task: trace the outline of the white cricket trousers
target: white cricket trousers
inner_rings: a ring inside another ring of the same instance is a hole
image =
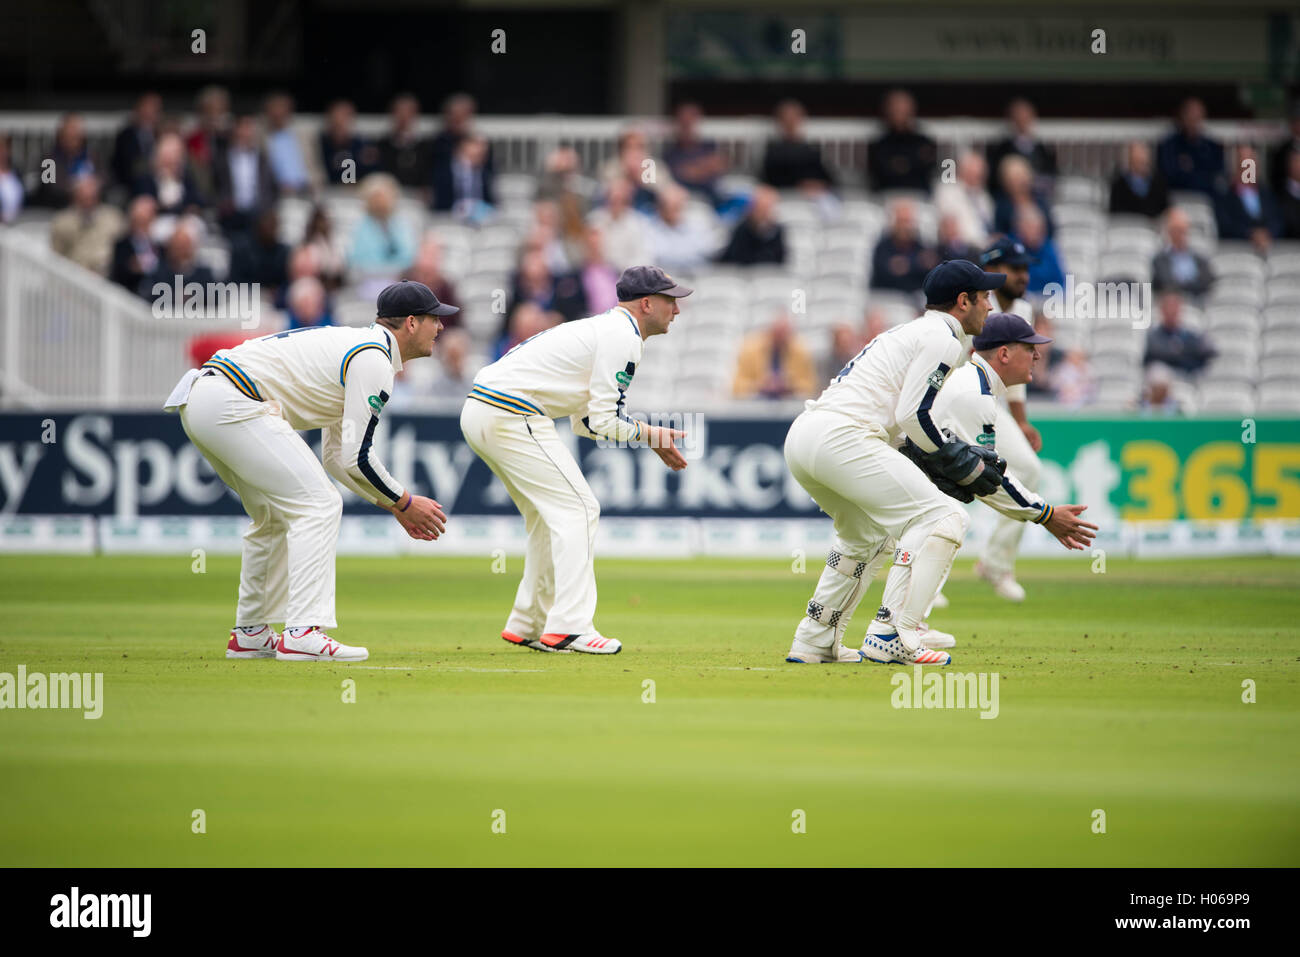
[[[996,450],[1006,460],[1008,469],[1029,491],[1037,491],[1041,474],[1041,462],[1009,410],[999,401],[994,425]],[[1019,546],[1028,523],[999,514],[981,557],[981,562],[991,571],[1002,574],[1013,574]]]
[[[226,484],[236,492],[252,521],[243,539],[241,574],[236,626],[249,626],[281,622],[287,627],[335,627],[335,554],[343,500],[317,457],[281,415],[275,402],[258,402],[244,396],[222,375],[198,377],[180,414],[185,432]]]
[[[594,565],[594,541],[601,509],[573,456],[559,439],[553,420],[540,415],[523,416],[500,410],[474,399],[467,399],[460,420],[466,442],[499,478],[524,519],[528,537],[523,575],[505,630],[532,641],[546,634],[584,634],[593,632],[597,593]]]

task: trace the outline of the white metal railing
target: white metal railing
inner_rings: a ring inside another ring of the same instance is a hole
[[[549,150],[562,143],[574,146],[590,173],[615,152],[618,133],[633,126],[644,130],[657,150],[671,129],[671,121],[664,117],[540,115],[478,117],[477,126],[492,143],[499,171],[538,173]],[[1053,119],[1040,121],[1038,133],[1042,140],[1056,149],[1062,174],[1103,177],[1111,173],[1130,140],[1155,141],[1173,128],[1167,116],[1132,120]],[[807,138],[821,146],[826,161],[844,183],[861,184],[867,142],[879,134],[882,126],[877,119],[813,118],[806,121]],[[713,117],[701,121],[701,134],[716,140],[737,173],[757,172],[767,140],[773,135],[773,125],[767,117]],[[0,111],[0,130],[12,135],[15,166],[25,171],[35,170],[52,145],[59,114],[51,112]],[[938,142],[941,157],[953,157],[965,147],[979,148],[1006,135],[1003,121],[955,117],[921,121],[920,127]],[[1226,143],[1275,141],[1285,132],[1281,120],[1232,120],[1207,122],[1208,133]],[[113,137],[129,116],[122,111],[83,113],[88,139],[107,161]],[[357,118],[358,134],[378,138],[388,129],[389,119],[381,114],[366,114]],[[320,131],[321,116],[301,114],[296,121],[302,133],[313,136]],[[441,123],[435,116],[423,116],[418,127],[422,135],[433,135]]]
[[[155,318],[149,303],[35,242],[19,231],[0,229],[0,407],[9,410],[40,410],[84,406],[159,407],[189,363],[186,346],[196,335],[241,329],[239,320]]]

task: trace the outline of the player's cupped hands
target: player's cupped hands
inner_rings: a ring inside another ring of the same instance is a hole
[[[435,540],[445,531],[446,515],[439,504],[434,500],[426,497],[412,495],[409,506],[403,511],[394,507],[391,511],[410,537],[414,539],[429,541]]]
[[[677,448],[674,440],[686,437],[686,432],[660,426],[650,427],[649,444],[656,454],[670,469],[677,471],[686,468],[688,463],[682,454]]]
[[[1099,526],[1082,520],[1080,516],[1089,506],[1069,504],[1055,507],[1053,514],[1045,526],[1067,549],[1082,550],[1092,543]]]

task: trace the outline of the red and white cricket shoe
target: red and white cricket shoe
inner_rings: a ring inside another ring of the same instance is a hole
[[[608,638],[594,632],[587,634],[568,634],[548,633],[541,636],[540,642],[552,650],[566,650],[594,654],[618,654],[622,647],[621,642],[616,639]]]
[[[263,625],[260,630],[249,633],[240,627],[232,629],[225,656],[230,659],[274,658],[281,635],[268,625]]]
[[[947,665],[951,663],[951,656],[945,652],[932,650],[921,644],[913,650],[904,644],[897,632],[880,635],[868,632],[861,648],[864,659],[884,664],[927,665]]]
[[[508,642],[515,645],[547,653],[558,652],[568,653],[569,648],[555,648],[545,645],[541,641],[534,639],[527,639],[514,633],[507,631],[503,631],[500,636]]]
[[[368,657],[368,650],[363,647],[354,647],[343,644],[330,637],[318,628],[314,628],[296,637],[291,636],[288,629],[282,634],[276,648],[276,659],[282,661],[321,661],[352,662],[365,661]]]

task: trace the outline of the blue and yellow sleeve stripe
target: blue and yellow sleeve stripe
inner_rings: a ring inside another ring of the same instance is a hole
[[[1054,508],[1044,502],[1040,515],[1032,520],[1034,524],[1045,525],[1052,517],[1054,513]]]
[[[381,350],[391,361],[391,352],[387,345],[377,342],[365,342],[354,347],[346,353],[341,363],[339,377],[341,385],[345,384],[345,380],[348,367],[355,356],[364,351],[371,349]]]
[[[475,383],[467,397],[519,415],[545,415],[544,411],[529,401]]]
[[[224,375],[243,395],[258,402],[265,401],[256,384],[238,365],[225,356],[215,355],[203,364],[202,368],[214,370]]]

